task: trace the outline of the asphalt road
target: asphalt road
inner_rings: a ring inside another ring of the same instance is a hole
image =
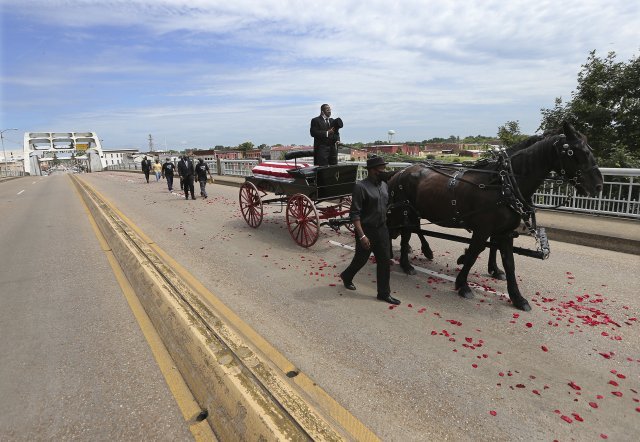
[[[421,274],[406,277],[395,265],[392,274],[392,292],[404,302],[397,309],[375,300],[375,266],[367,265],[355,279],[356,293],[343,289],[337,276],[350,261],[352,252],[328,241],[352,244],[352,237],[323,228],[319,242],[310,249],[299,248],[289,236],[280,207],[266,207],[264,223],[256,230],[246,225],[238,209],[238,188],[209,184],[209,200],[185,201],[181,194],[167,192],[164,182],[145,184],[141,175],[111,172],[82,176],[249,324],[384,440],[404,441],[421,440],[636,440],[640,425],[640,339],[638,335],[640,257],[552,241],[551,258],[545,261],[516,256],[520,288],[534,308],[529,314],[515,310],[503,295],[507,284],[485,276],[486,252],[469,279],[491,291],[478,290],[474,301],[458,298],[451,282]],[[459,243],[431,240],[435,256],[433,263],[415,256],[414,265],[455,277],[456,259],[463,248]],[[525,237],[520,245],[533,246]]]
[[[70,179],[64,175],[45,177],[25,177],[0,184],[0,436],[0,440],[193,440],[191,434],[120,288],[88,220],[84,207]]]

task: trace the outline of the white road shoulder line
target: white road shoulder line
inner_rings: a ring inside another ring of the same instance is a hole
[[[24,189],[19,192],[16,194],[18,195],[22,194],[25,190]]]

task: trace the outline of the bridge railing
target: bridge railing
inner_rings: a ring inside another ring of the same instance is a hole
[[[18,177],[25,176],[29,175],[27,173],[23,171],[9,170],[0,170],[0,177]]]
[[[575,195],[570,199],[567,198],[575,192],[566,186],[557,186],[554,180],[546,180],[533,196],[534,202],[540,206],[554,208],[560,204],[567,203],[556,209],[574,212],[583,212],[595,214],[620,216],[640,219],[640,169],[620,168],[599,168],[604,178],[603,189],[598,196],[586,197]],[[223,160],[207,162],[213,175],[222,175],[243,177],[252,175],[252,168],[259,164],[259,159],[243,159],[241,160]],[[111,166],[107,166],[109,170],[140,170],[140,165],[131,163]],[[357,178],[362,180],[366,175],[366,162],[353,162],[359,165]],[[402,162],[391,162],[387,167],[393,170],[403,168],[411,164]]]

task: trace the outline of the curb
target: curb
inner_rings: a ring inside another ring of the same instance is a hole
[[[640,240],[635,240],[628,238],[600,235],[602,234],[587,233],[554,227],[545,227],[548,239],[563,242],[579,245],[635,255],[640,255]]]
[[[379,440],[376,436],[289,362],[266,344],[243,337],[229,321],[229,313],[214,306],[216,300],[212,300],[180,276],[180,269],[176,270],[165,263],[157,246],[129,225],[129,221],[81,179],[74,176],[72,179],[157,331],[215,434],[220,440]],[[273,356],[280,356],[281,361],[266,357],[264,352]],[[266,350],[256,347],[256,342]]]

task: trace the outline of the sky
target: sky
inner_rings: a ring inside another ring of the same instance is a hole
[[[477,135],[494,136],[507,121],[518,121],[523,134],[535,134],[541,119],[540,108],[552,108],[556,97],[568,99],[577,86],[578,73],[592,50],[602,57],[614,50],[619,61],[627,62],[640,51],[640,2],[636,0],[403,0],[327,0],[319,3],[306,0],[104,0],[1,0],[1,102],[0,129],[17,128],[3,133],[6,150],[21,150],[23,132],[97,132],[104,149],[131,148],[148,149],[148,137],[152,134],[155,149],[211,148],[216,145],[235,146],[248,141],[258,144],[310,145],[309,124],[324,102],[331,105],[334,117],[343,118],[342,141],[346,143],[388,141],[388,130],[395,131],[392,142],[417,141],[438,137]]]

